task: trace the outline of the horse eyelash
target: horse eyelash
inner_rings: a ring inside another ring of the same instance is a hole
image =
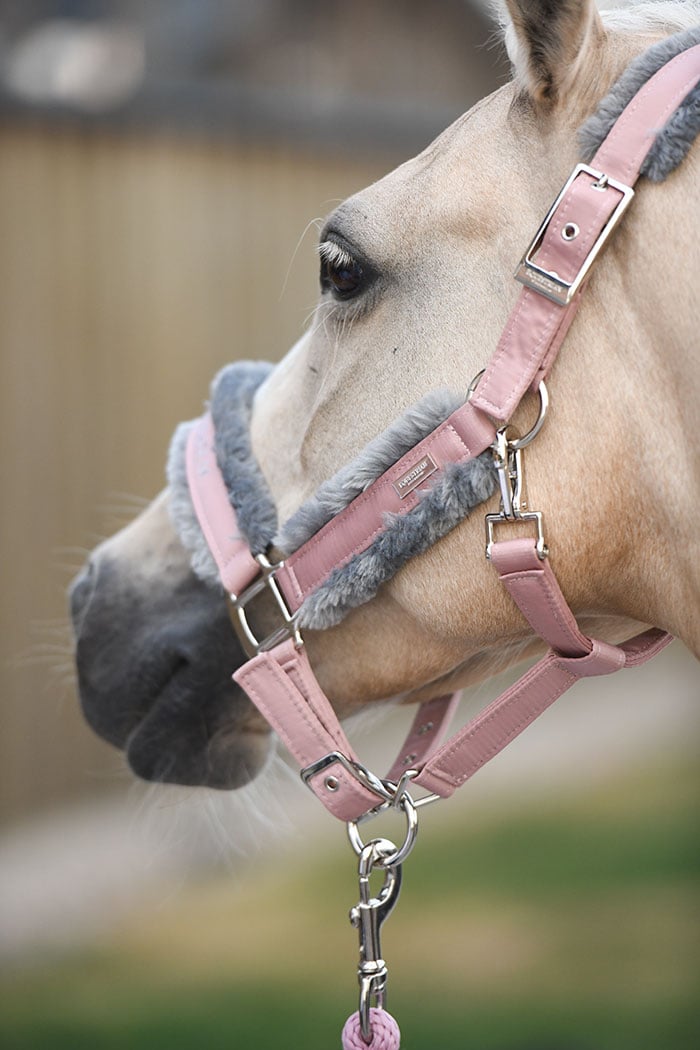
[[[355,261],[349,252],[333,241],[326,240],[320,243],[318,247],[318,252],[322,261],[328,265],[337,268],[349,267],[355,264]]]

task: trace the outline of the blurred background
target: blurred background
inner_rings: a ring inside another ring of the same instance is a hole
[[[302,331],[317,295],[316,223],[338,202],[426,145],[448,123],[508,76],[485,1],[289,0],[0,0],[0,461],[2,471],[0,661],[0,1044],[4,1047],[141,1048],[332,1046],[355,1001],[356,935],[346,921],[357,894],[353,857],[340,830],[313,803],[285,764],[238,796],[135,785],[120,756],[83,726],[75,694],[64,590],[92,545],[125,523],[161,488],[168,441],[177,421],[199,414],[213,372],[233,358],[279,359]],[[392,978],[392,1009],[405,1028],[404,1047],[582,1050],[696,1047],[700,1041],[698,1007],[698,665],[676,644],[649,667],[610,682],[582,684],[448,804],[426,811],[421,842],[406,868],[404,898],[384,933]],[[379,767],[406,714],[392,711],[381,725],[356,726],[358,745]],[[466,699],[464,716],[494,695],[502,680]]]

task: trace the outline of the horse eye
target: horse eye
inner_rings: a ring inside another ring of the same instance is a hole
[[[323,290],[330,290],[337,298],[348,299],[360,292],[364,277],[363,268],[351,257],[349,253],[332,242],[324,242],[320,248],[321,259],[320,282]]]

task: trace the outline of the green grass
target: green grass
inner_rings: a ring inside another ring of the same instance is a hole
[[[402,1050],[648,1050],[696,1050],[700,1045],[698,883],[697,804],[700,782],[697,772],[686,767],[660,770],[604,787],[585,799],[552,799],[457,824],[426,818],[418,847],[406,865],[403,898],[383,930],[383,947],[390,969],[390,1006],[403,1028]],[[225,876],[211,879],[154,912],[139,914],[96,949],[3,978],[0,984],[0,1046],[5,1050],[172,1050],[303,1047],[307,1050],[338,1048],[340,1026],[355,1004],[356,933],[347,922],[347,908],[356,901],[351,854],[339,850],[326,859],[233,886]]]
[[[202,989],[125,987],[119,984],[108,998],[84,1003],[79,1014],[71,1002],[35,1001],[31,1024],[11,1008],[3,1023],[2,1044],[4,1050],[136,1050],[143,1047],[152,1050],[229,1050],[246,1047],[274,1050],[298,1046],[313,1050],[339,1047],[339,1027],[349,1011],[347,1000],[331,990],[309,987],[301,983],[267,988],[263,981],[245,986],[212,986]],[[553,1007],[521,1000],[506,990],[488,1002],[459,1001],[453,997],[442,1003],[433,997],[394,996],[392,1007],[403,1029],[402,1050],[473,1048],[483,1050],[698,1050],[697,1013],[689,1003],[663,1007],[651,1003],[636,1009]]]

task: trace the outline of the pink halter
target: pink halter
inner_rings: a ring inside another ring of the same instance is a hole
[[[448,797],[581,677],[604,675],[648,660],[672,640],[663,630],[651,629],[619,646],[587,637],[580,630],[549,565],[541,514],[521,508],[522,455],[543,424],[547,403],[545,382],[580,301],[592,264],[634,196],[633,186],[657,132],[700,80],[700,45],[683,52],[661,68],[632,99],[589,165],[577,165],[521,261],[515,277],[525,286],[508,320],[493,358],[471,386],[469,399],[288,558],[274,566],[262,555],[253,557],[241,533],[215,458],[213,424],[207,415],[191,428],[187,448],[187,477],[196,514],[238,618],[238,633],[251,659],[233,675],[300,764],[304,781],[332,814],[348,823],[351,841],[359,857],[360,902],[350,915],[360,934],[359,1010],[348,1019],[343,1034],[343,1049],[398,1050],[399,1027],[384,1009],[387,971],[380,949],[379,930],[401,890],[401,863],[415,842],[417,806],[438,797]],[[530,626],[550,647],[545,656],[444,745],[439,743],[458,697],[442,696],[421,705],[398,757],[383,780],[360,764],[310,667],[297,621],[304,602],[332,573],[370,545],[383,528],[385,514],[407,514],[417,505],[419,488],[451,464],[469,461],[491,447],[501,488],[501,511],[487,515],[487,557]],[[389,805],[403,809],[408,825],[402,847],[379,838],[363,844],[357,821]],[[270,637],[258,642],[248,622],[245,606],[266,587],[276,599],[281,625]],[[505,425],[527,390],[540,391],[540,418],[526,438],[510,439]],[[384,870],[385,884],[377,899],[369,896],[369,875],[376,866]],[[522,522],[536,523],[537,540],[518,535]],[[408,785],[421,787],[431,794],[414,801]],[[496,539],[503,527],[516,528],[516,538]]]
[[[634,196],[633,186],[656,133],[700,79],[700,45],[678,55],[655,73],[628,105],[591,162],[576,166],[517,269],[516,277],[525,286],[507,322],[496,351],[467,401],[284,562],[273,566],[262,557],[254,558],[243,540],[215,460],[212,422],[207,415],[192,428],[187,449],[188,480],[195,510],[226,589],[239,615],[242,640],[252,658],[233,676],[281,737],[302,767],[302,777],[329,811],[342,820],[351,822],[405,792],[407,780],[445,798],[503,748],[579,678],[605,674],[644,662],[669,643],[670,636],[652,629],[617,647],[585,636],[579,630],[547,560],[540,516],[519,507],[520,454],[537,429],[519,442],[508,441],[504,426],[528,389],[537,390],[548,375],[575,314],[593,262]],[[416,506],[421,482],[452,464],[472,459],[492,446],[501,483],[501,513],[488,516],[489,538],[488,555],[500,578],[535,632],[551,646],[546,656],[442,747],[438,742],[454,708],[455,697],[440,697],[420,706],[409,735],[385,780],[362,767],[310,667],[296,623],[303,602],[333,571],[371,544],[387,513],[406,514]],[[247,603],[266,586],[272,590],[280,611],[280,629],[260,643],[250,630],[245,611]],[[536,517],[539,541],[521,538],[494,541],[495,527],[514,526]]]

